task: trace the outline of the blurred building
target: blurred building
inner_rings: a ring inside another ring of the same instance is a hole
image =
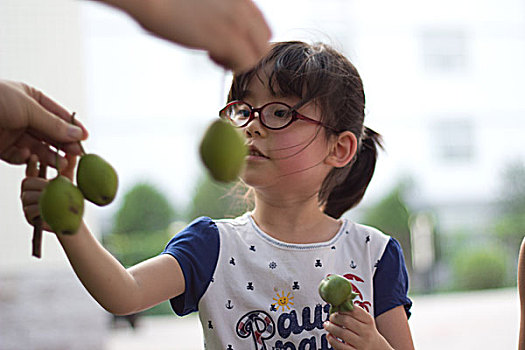
[[[467,237],[467,244],[482,242],[494,229],[494,223],[501,210],[503,170],[513,162],[525,162],[525,109],[522,82],[525,78],[525,15],[525,3],[521,1],[418,1],[407,0],[399,2],[379,1],[354,1],[355,39],[348,52],[360,71],[365,85],[369,126],[384,135],[386,151],[380,155],[377,171],[364,205],[369,205],[403,178],[410,178],[414,186],[408,198],[411,209],[422,214],[432,213],[431,220],[418,220],[412,239],[424,251],[413,252],[414,274],[420,277],[412,280],[417,284],[431,285],[429,270],[439,271],[425,256],[434,257],[432,231],[440,235],[441,248],[450,252],[456,248],[458,233]],[[448,273],[437,273],[435,283],[445,282]]]
[[[511,0],[478,2],[470,1],[407,1],[398,2],[378,1],[356,2],[357,37],[351,52],[363,77],[368,104],[369,123],[385,136],[386,153],[381,155],[376,181],[382,185],[395,182],[397,178],[407,175],[413,178],[417,190],[413,197],[414,205],[422,209],[428,208],[436,211],[443,232],[455,232],[463,227],[484,232],[494,215],[493,204],[500,200],[501,172],[512,161],[525,160],[525,142],[522,135],[525,130],[525,101],[521,82],[525,77],[525,35],[525,3]]]
[[[12,167],[0,162],[0,348],[4,350],[41,349],[55,350],[60,349],[103,349],[109,321],[108,314],[98,306],[79,283],[57,241],[51,233],[44,233],[42,256],[41,260],[31,257],[32,227],[25,221],[20,201],[20,183],[24,176],[24,166]],[[84,62],[82,33],[79,24],[79,9],[78,2],[66,0],[38,1],[1,0],[0,5],[0,78],[26,82],[41,90],[58,101],[69,110],[84,116]],[[96,222],[88,207],[85,217],[97,233]],[[47,175],[53,176],[54,172],[50,170]]]

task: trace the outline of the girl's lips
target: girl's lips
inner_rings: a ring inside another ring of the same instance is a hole
[[[263,159],[269,159],[269,157],[268,157],[261,152],[258,148],[252,145],[249,145],[248,148],[248,154],[247,158],[250,160]]]

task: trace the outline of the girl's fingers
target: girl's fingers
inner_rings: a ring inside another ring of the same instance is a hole
[[[38,204],[42,191],[26,191],[22,193],[21,199],[23,206],[27,206],[31,205]]]
[[[29,158],[26,168],[26,176],[29,177],[34,177],[38,176],[38,171],[37,167],[38,161],[38,157],[35,155],[31,155]]]
[[[71,180],[72,182],[75,174],[75,170],[77,162],[77,157],[73,155],[69,154],[66,154],[67,166],[67,167],[63,169],[60,173],[61,175],[65,176]]]
[[[328,321],[323,324],[324,329],[331,334],[340,339],[344,339],[342,340],[347,341],[353,338],[358,337],[358,334],[356,333],[351,329],[340,326],[332,322]]]
[[[36,177],[26,177],[22,182],[21,189],[21,193],[23,193],[27,191],[42,191],[46,186],[48,181],[44,179]]]
[[[348,343],[344,343],[339,339],[338,339],[333,335],[328,333],[327,337],[326,337],[331,347],[335,350],[356,350],[356,348],[350,344]]]
[[[24,213],[26,219],[31,225],[35,225],[36,221],[41,218],[40,217],[40,213],[38,204],[31,204],[33,205],[28,205],[23,207]]]
[[[27,221],[30,225],[35,226],[38,220],[39,220],[43,219],[41,218],[38,204],[33,204],[35,205],[24,206],[23,211],[24,209],[24,214]],[[52,230],[46,222],[42,221],[41,224],[42,224],[42,228],[43,230],[53,232]]]

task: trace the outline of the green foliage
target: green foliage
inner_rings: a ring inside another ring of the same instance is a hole
[[[114,233],[104,237],[104,244],[118,259],[125,267],[130,267],[149,258],[156,256],[162,252],[165,246],[172,236],[168,230],[162,230],[158,231],[145,231],[139,232],[137,231],[132,235],[124,233]]]
[[[175,218],[175,210],[164,195],[156,188],[152,185],[145,183],[138,183],[130,191],[125,194],[123,203],[116,215],[113,232],[117,233],[134,234],[140,234],[146,231],[153,231],[162,230],[168,227]]]
[[[520,162],[509,163],[502,173],[501,196],[501,214],[494,224],[494,233],[498,239],[517,255],[518,249],[524,236],[525,228],[525,165]]]
[[[202,177],[199,181],[188,212],[186,218],[190,221],[200,216],[207,216],[216,219],[231,217],[235,217],[254,207],[245,199],[246,187],[239,183],[234,183],[224,184],[213,181],[208,175]]]
[[[103,237],[103,243],[117,258],[125,267],[130,267],[138,263],[160,254],[173,234],[169,229],[175,217],[175,211],[165,196],[152,185],[145,183],[139,183],[126,193],[121,206],[114,217],[114,227],[113,232]],[[169,302],[164,302],[144,312],[151,315],[172,313]]]
[[[406,186],[404,182],[397,185],[397,186],[374,206],[368,208],[362,219],[362,223],[376,228],[397,239],[400,243],[402,247],[406,262],[407,268],[411,271],[411,246],[409,220],[411,214],[404,199],[404,195]]]
[[[471,248],[466,248],[459,251],[453,262],[453,275],[455,288],[462,290],[474,290],[496,288],[506,286],[507,278],[507,256],[504,250],[496,245],[487,245]]]

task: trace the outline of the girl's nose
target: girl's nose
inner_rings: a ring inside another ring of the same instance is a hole
[[[260,121],[260,115],[258,112],[254,112],[254,118],[253,120],[249,122],[249,124],[244,127],[245,135],[248,137],[254,137],[255,135],[262,136],[264,135],[265,131],[263,126]]]

